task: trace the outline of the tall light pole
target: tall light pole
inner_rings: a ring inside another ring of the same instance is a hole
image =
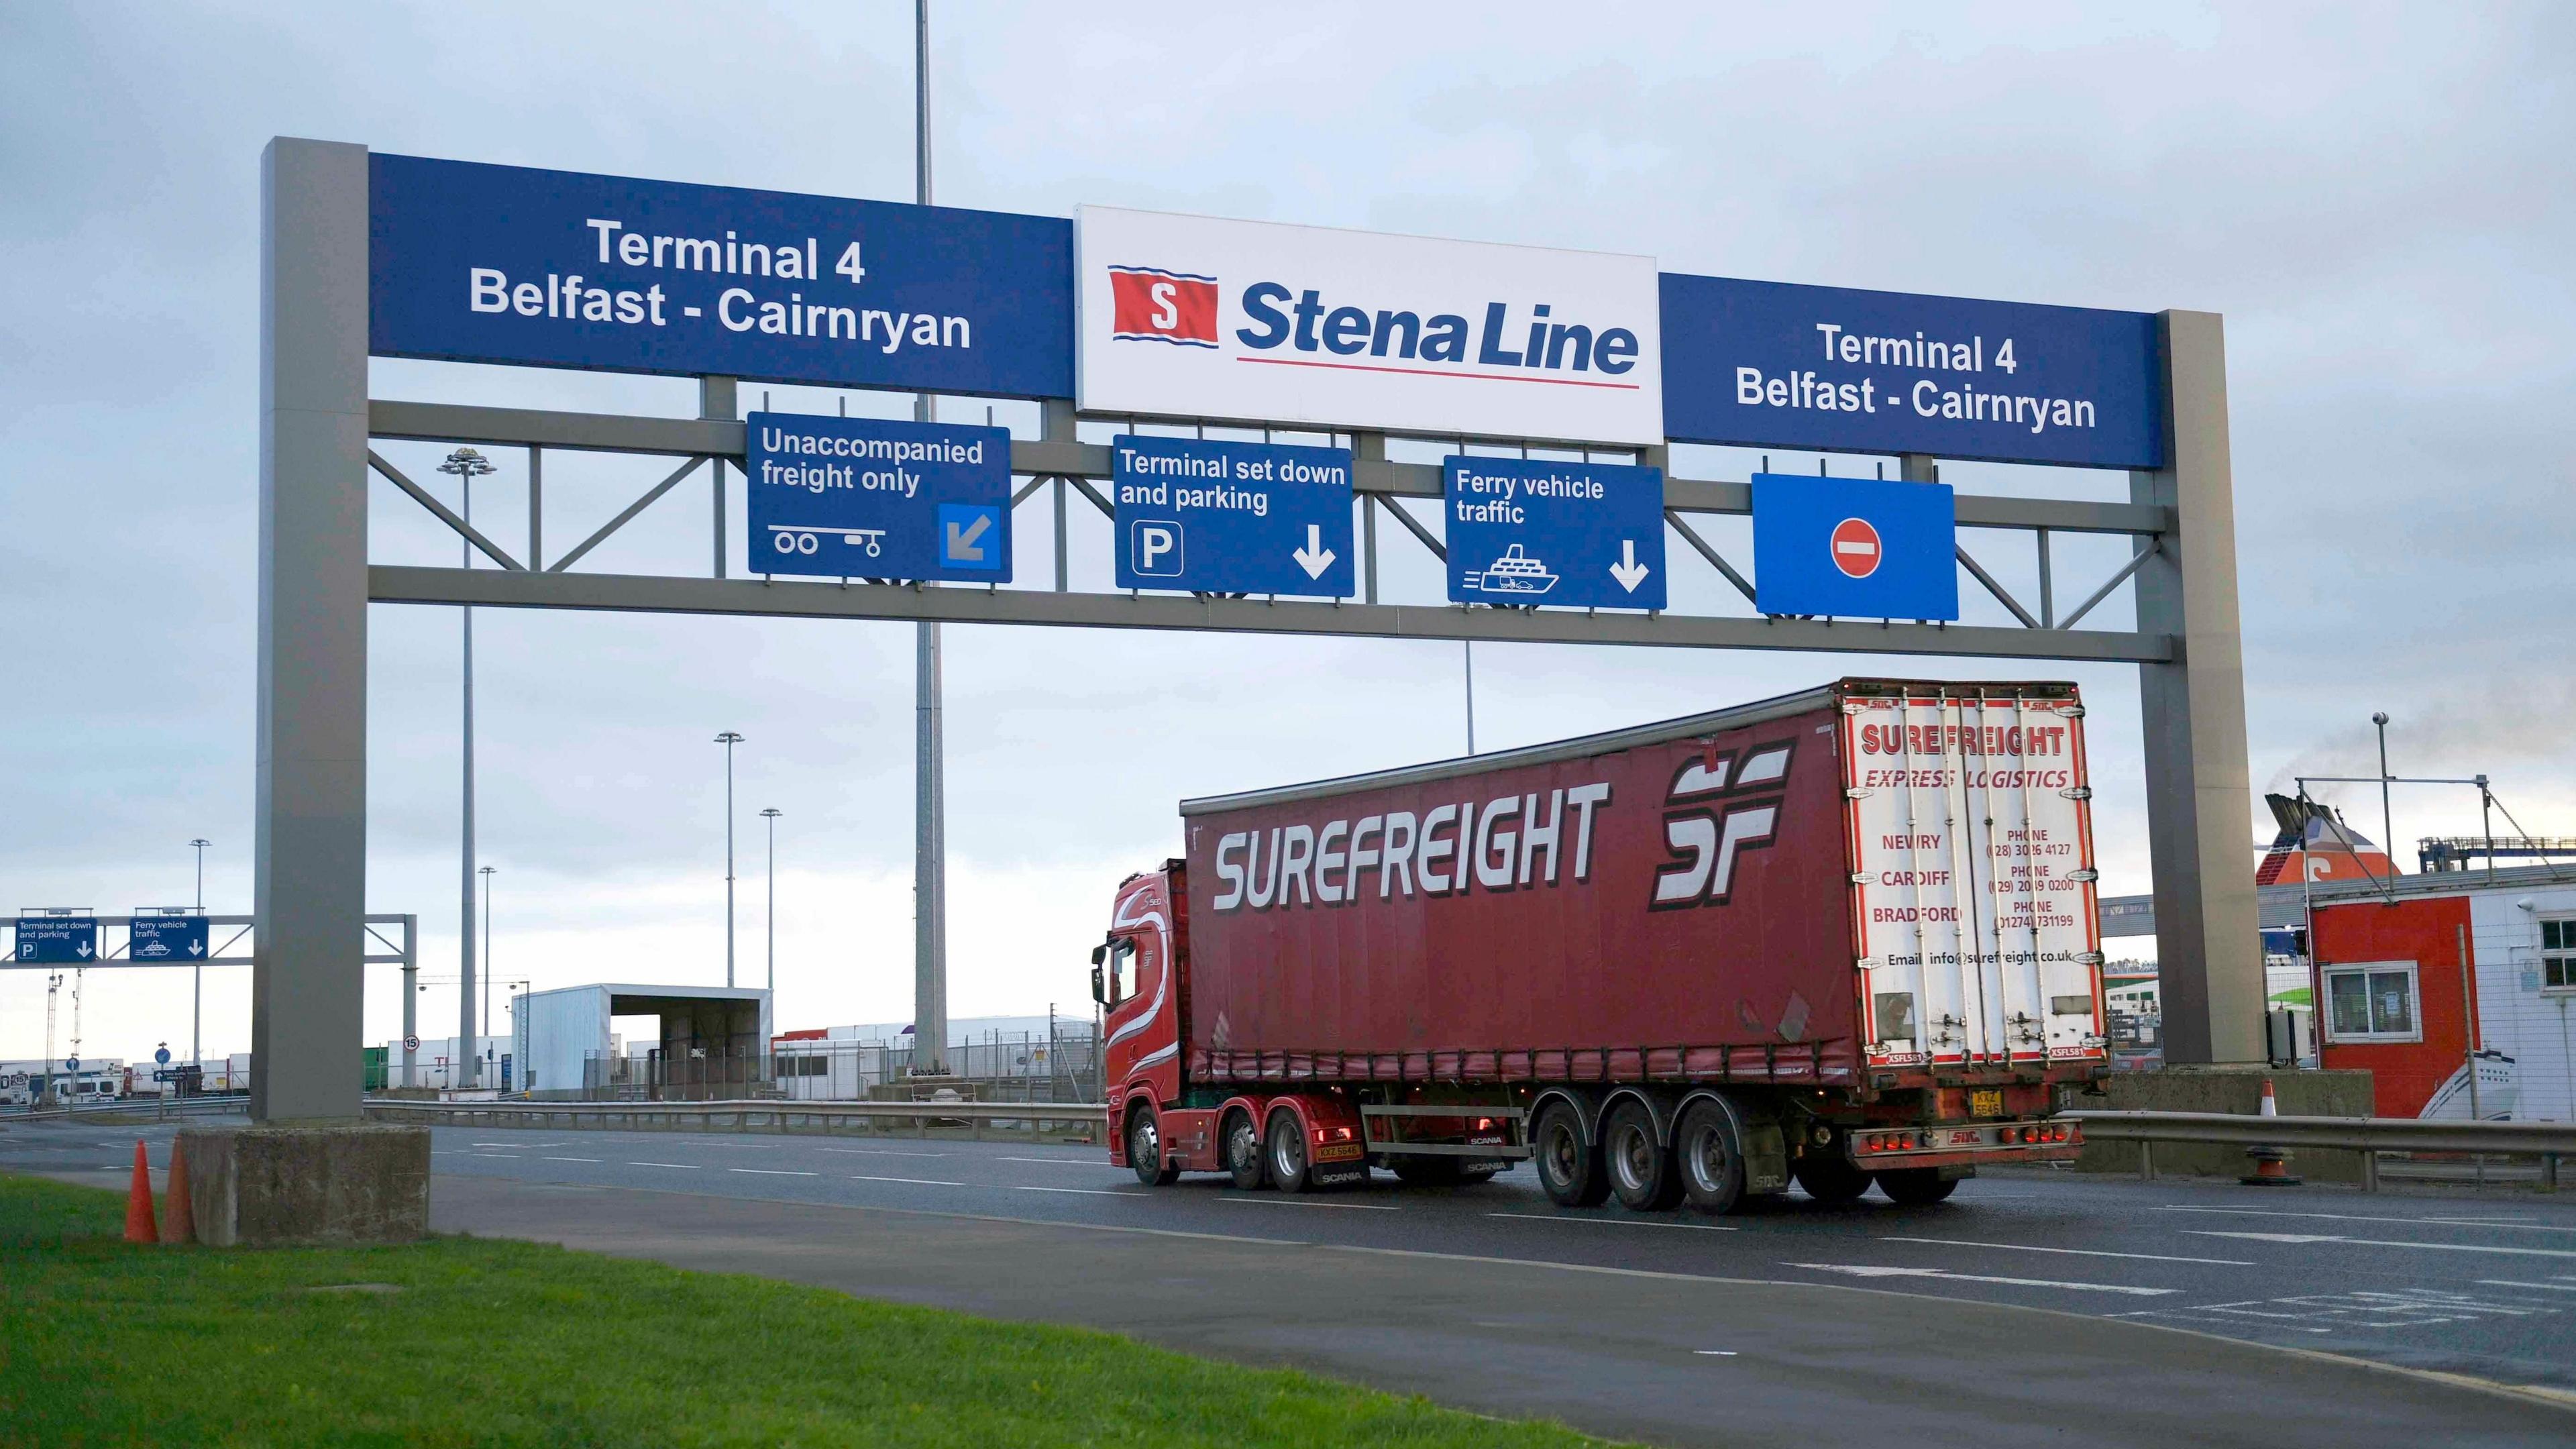
[[[734,917],[735,895],[733,790],[733,747],[745,739],[740,733],[728,730],[720,733],[713,741],[725,745],[726,907],[726,986],[730,989],[735,985],[735,932]]]
[[[201,955],[192,968],[192,1026],[190,1062],[201,1067],[202,965],[203,959]],[[204,852],[212,843],[204,838],[194,838],[189,843],[196,853],[196,909],[203,915],[203,868]]]
[[[2392,875],[2397,871],[2398,854],[2396,841],[2393,835],[2393,820],[2390,802],[2390,778],[2387,759],[2386,730],[2390,717],[2384,712],[2374,712],[2371,719],[2377,729],[2380,781],[2383,800],[2383,848],[2390,860]]]
[[[940,625],[927,621],[917,624],[916,859],[916,1075],[944,1075],[946,1026],[945,962],[943,681]],[[924,207],[932,203],[932,150],[930,125],[928,0],[916,0],[916,200]],[[935,421],[934,398],[926,392],[916,398],[916,420]]]
[[[462,810],[461,814],[460,1047],[470,1048],[474,1032],[476,848],[475,823],[473,616],[471,606],[462,608]],[[450,454],[437,470],[460,478],[462,518],[471,525],[471,481],[495,471],[495,466],[474,448],[460,447]],[[464,1086],[476,1086],[473,1051],[461,1048],[459,1055],[466,1060]],[[462,567],[473,568],[471,542],[461,542]]]
[[[774,1020],[775,1014],[774,992],[775,988],[775,822],[783,813],[774,806],[760,812],[767,824],[767,905],[765,913],[767,932],[767,988],[772,998],[771,1012]]]

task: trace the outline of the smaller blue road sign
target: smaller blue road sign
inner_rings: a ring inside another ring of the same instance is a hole
[[[20,964],[47,965],[86,965],[97,961],[97,924],[94,918],[44,915],[22,915],[16,918],[14,961]]]
[[[1953,491],[1946,485],[1756,473],[1752,481],[1756,607],[1766,614],[1953,621],[1959,618]]]
[[[130,919],[128,957],[133,960],[169,962],[206,959],[210,942],[208,920],[201,916],[148,916],[138,914]]]
[[[1010,438],[1003,428],[763,412],[747,418],[747,555],[749,571],[767,574],[995,583],[1011,580]]]
[[[1447,505],[1448,597],[1454,602],[1525,606],[1603,607],[1660,610],[1666,606],[1662,472],[1652,467],[1453,455],[1444,466]]]
[[[156,1049],[155,1060],[158,1065],[166,1066],[171,1059],[171,1053],[167,1047],[163,1046]]]
[[[1340,448],[1122,435],[1112,444],[1117,586],[1124,588],[1345,597],[1353,594],[1352,453]]]
[[[78,1072],[81,1060],[75,1056],[65,1058],[65,1069],[69,1071]]]

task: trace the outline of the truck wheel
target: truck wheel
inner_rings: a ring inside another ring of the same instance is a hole
[[[1238,1111],[1228,1114],[1223,1134],[1224,1158],[1235,1188],[1246,1191],[1258,1190],[1268,1184],[1263,1143],[1248,1112]]]
[[[1875,1174],[1880,1189],[1891,1201],[1904,1206],[1921,1206],[1939,1203],[1951,1196],[1957,1185],[1957,1179],[1943,1179],[1936,1168],[1883,1170]]]
[[[1158,1112],[1150,1105],[1137,1108],[1129,1118],[1126,1146],[1129,1164],[1140,1182],[1151,1187],[1168,1185],[1178,1180],[1179,1168],[1166,1165],[1161,1143]]]
[[[1675,1155],[1677,1170],[1686,1201],[1694,1209],[1714,1216],[1734,1212],[1744,1197],[1745,1169],[1740,1136],[1732,1113],[1717,1102],[1702,1099],[1684,1112],[1678,1129]]]
[[[1871,1175],[1839,1156],[1823,1150],[1813,1150],[1799,1159],[1794,1171],[1797,1183],[1810,1197],[1827,1204],[1845,1204],[1856,1200],[1866,1193],[1872,1180]]]
[[[1534,1157],[1543,1189],[1554,1203],[1562,1207],[1594,1207],[1605,1201],[1610,1189],[1598,1145],[1586,1139],[1580,1115],[1571,1104],[1558,1100],[1542,1111],[1533,1130]]]
[[[1641,1103],[1629,1099],[1613,1109],[1606,1120],[1603,1132],[1602,1152],[1612,1192],[1627,1209],[1640,1212],[1669,1210],[1682,1198],[1682,1186],[1675,1165],[1656,1130],[1651,1112]]]
[[[1284,1109],[1273,1114],[1269,1123],[1267,1141],[1268,1172],[1273,1185],[1283,1193],[1295,1194],[1308,1191],[1312,1186],[1305,1130],[1296,1112]]]

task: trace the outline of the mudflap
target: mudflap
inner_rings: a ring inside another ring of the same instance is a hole
[[[1939,1181],[1955,1181],[1973,1179],[1977,1174],[1976,1166],[1970,1162],[1943,1166],[1934,1169]]]
[[[1780,1125],[1773,1121],[1750,1121],[1744,1125],[1745,1192],[1757,1195],[1778,1195],[1786,1192],[1790,1183],[1790,1169],[1785,1136]]]

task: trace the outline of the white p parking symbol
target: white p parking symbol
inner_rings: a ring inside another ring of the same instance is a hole
[[[1176,577],[1184,573],[1182,525],[1177,521],[1159,520],[1136,520],[1131,523],[1130,555],[1133,572],[1142,576]]]

